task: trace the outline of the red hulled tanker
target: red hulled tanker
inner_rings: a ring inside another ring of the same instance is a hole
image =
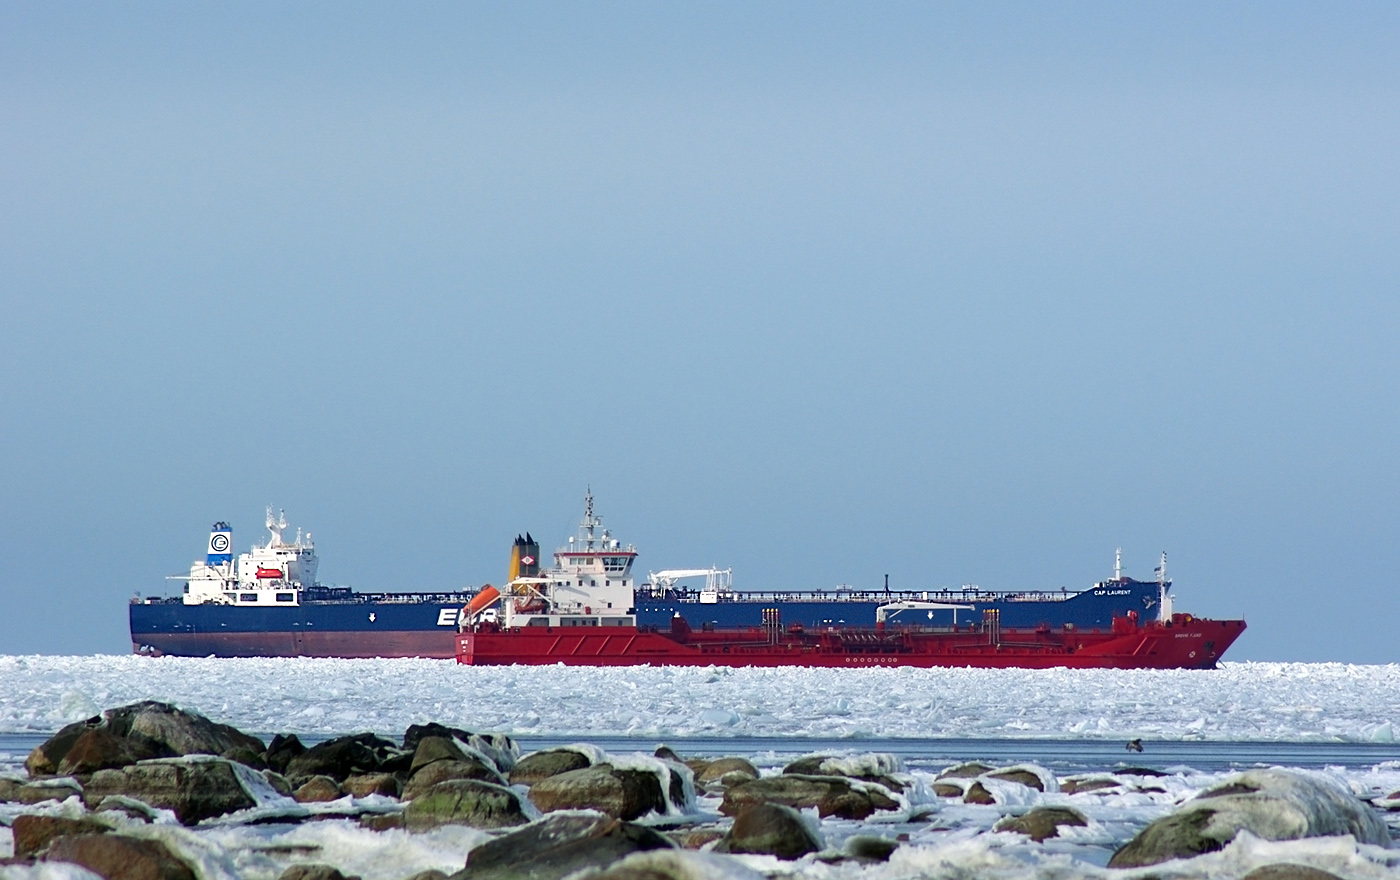
[[[762,609],[760,626],[725,626],[707,622],[696,628],[677,610],[667,626],[639,625],[630,569],[637,551],[611,538],[594,515],[590,495],[580,532],[555,554],[555,567],[542,572],[534,559],[535,546],[517,539],[506,588],[486,587],[463,611],[455,648],[458,662],[471,665],[554,664],[593,666],[658,665],[738,666],[1068,668],[1210,669],[1245,629],[1244,620],[1208,620],[1173,612],[1163,556],[1150,615],[1131,610],[1112,615],[1108,626],[1082,628],[1069,621],[1003,628],[1001,608],[957,602],[955,593],[940,592],[931,601],[902,594],[878,606],[870,623],[783,624],[782,612],[795,607],[789,596]],[[706,576],[706,586],[686,610],[720,606],[744,595],[729,592],[728,571],[695,569],[651,573],[650,584],[670,587],[678,577]],[[1076,595],[1037,593],[1003,602],[1024,620],[1032,605],[1064,606]],[[1123,577],[1120,565],[1114,578],[1094,585],[1098,594],[1138,594],[1147,584]],[[906,611],[924,615],[930,623],[922,625],[896,619]]]

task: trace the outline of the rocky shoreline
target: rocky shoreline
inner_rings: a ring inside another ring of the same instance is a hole
[[[10,851],[0,850],[0,877],[103,877],[112,880],[341,880],[358,872],[387,880],[558,880],[573,875],[620,880],[705,880],[724,878],[966,876],[1245,877],[1251,880],[1317,880],[1397,875],[1386,811],[1400,806],[1400,791],[1357,792],[1325,774],[1272,768],[1194,781],[1150,768],[1124,767],[1060,777],[1037,765],[961,764],[932,775],[908,772],[897,758],[884,754],[810,755],[777,767],[761,767],[748,756],[686,757],[662,745],[653,754],[611,755],[587,743],[523,754],[509,737],[429,723],[410,726],[399,741],[365,732],[306,746],[294,735],[277,735],[269,742],[167,704],[142,701],[63,728],[28,755],[25,778],[0,778],[0,822],[9,827]],[[338,844],[304,843],[287,831],[314,823],[339,835]],[[975,849],[976,858],[948,861],[952,845]]]

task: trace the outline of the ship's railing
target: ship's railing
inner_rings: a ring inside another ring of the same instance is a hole
[[[841,590],[820,591],[757,591],[737,590],[720,594],[718,602],[782,602],[787,603],[845,601],[864,601],[884,603],[895,601],[921,601],[957,603],[1002,601],[1009,602],[1053,602],[1066,601],[1080,595],[1081,591],[997,591],[978,589],[951,589],[922,591],[906,590]],[[650,593],[654,598],[687,601],[699,601],[700,591],[686,588],[673,588],[660,594]]]
[[[390,593],[358,593],[349,588],[318,588],[302,589],[302,601],[335,604],[466,604],[474,594],[470,592],[433,593],[425,592]],[[183,596],[162,596],[158,597],[132,597],[129,604],[161,605],[166,604],[183,604]]]
[[[309,601],[354,604],[374,603],[379,604],[464,604],[472,598],[474,592],[454,592],[440,593],[418,592],[396,593],[361,593],[348,590],[343,593],[338,592],[330,594],[308,591],[303,592],[303,601]]]

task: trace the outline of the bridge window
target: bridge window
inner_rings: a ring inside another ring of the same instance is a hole
[[[241,593],[238,600],[245,603],[250,602],[257,602],[257,593]]]
[[[275,597],[277,602],[294,602],[295,598],[294,594],[290,592],[278,592]]]

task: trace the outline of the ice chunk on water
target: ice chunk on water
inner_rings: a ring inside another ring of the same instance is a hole
[[[87,719],[100,715],[102,710],[89,695],[80,690],[68,690],[61,696],[59,707],[59,714],[65,721],[70,723]]]
[[[727,709],[711,708],[703,711],[700,715],[701,722],[708,725],[723,727],[733,726],[739,722],[740,716],[736,713]]]

